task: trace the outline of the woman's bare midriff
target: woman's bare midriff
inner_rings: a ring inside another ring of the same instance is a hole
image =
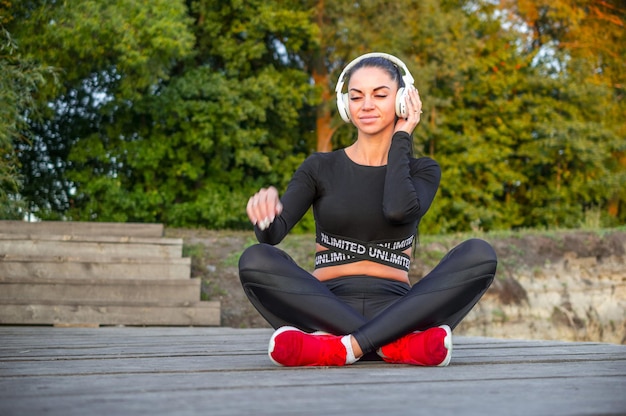
[[[348,276],[366,275],[376,277],[384,278],[409,283],[408,272],[375,262],[369,261],[359,261],[357,262],[320,268],[314,270],[313,274],[319,281],[324,281],[339,277]],[[323,247],[317,244],[317,252],[327,250]],[[405,254],[410,255],[412,249],[405,250]]]

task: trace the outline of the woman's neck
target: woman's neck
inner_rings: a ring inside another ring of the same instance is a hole
[[[358,164],[368,166],[383,166],[387,164],[388,153],[392,138],[387,136],[386,138],[359,135],[356,142],[346,148],[345,150],[349,158]]]

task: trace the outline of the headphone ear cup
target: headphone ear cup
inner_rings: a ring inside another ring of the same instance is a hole
[[[350,118],[349,109],[349,95],[348,93],[344,93],[342,94],[341,95],[341,99],[338,99],[337,105],[338,107],[339,113],[341,117],[346,123],[350,123],[351,122]]]
[[[407,116],[406,93],[406,88],[402,87],[398,89],[396,96],[396,101],[395,105],[396,109],[396,115],[401,118],[406,118]]]

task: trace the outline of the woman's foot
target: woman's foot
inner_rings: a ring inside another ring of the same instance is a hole
[[[270,340],[268,351],[270,359],[276,364],[282,366],[341,366],[353,363],[355,360],[349,358],[348,350],[352,347],[345,344],[350,342],[350,336],[336,336],[321,332],[307,333],[294,327],[284,326],[275,331]]]
[[[451,360],[452,348],[452,336],[450,327],[445,325],[420,332],[414,332],[380,348],[378,353],[386,362],[400,364],[409,364],[423,366],[447,366]]]

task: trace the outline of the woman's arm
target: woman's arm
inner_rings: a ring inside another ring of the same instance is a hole
[[[316,159],[313,155],[305,160],[296,171],[289,184],[283,196],[279,198],[278,191],[272,187],[262,189],[250,198],[247,207],[248,216],[254,225],[255,234],[259,242],[274,245],[280,243],[297,222],[303,217],[315,199],[317,190],[315,178],[318,167]]]
[[[391,223],[405,223],[419,220],[427,211],[430,207],[437,191],[441,176],[440,166],[433,160],[429,158],[412,159],[412,137],[402,130],[394,134],[388,156],[388,161],[383,198],[383,212]]]

